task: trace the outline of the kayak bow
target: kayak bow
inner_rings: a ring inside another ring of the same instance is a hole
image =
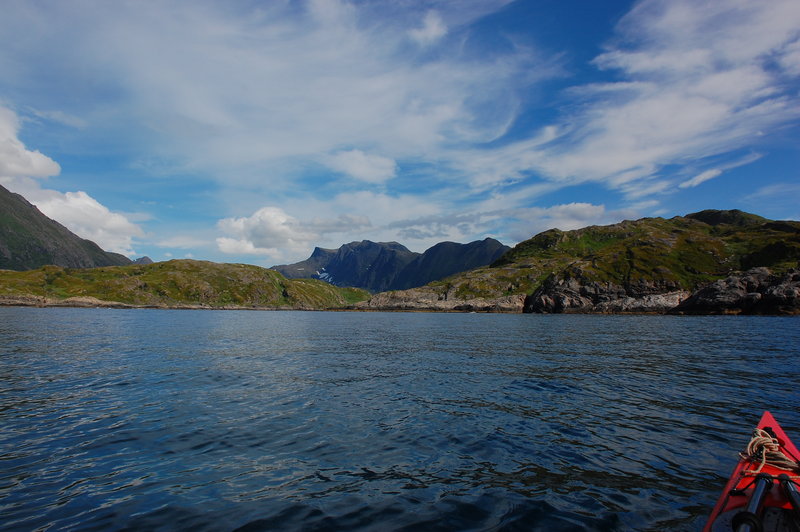
[[[800,480],[800,453],[771,414],[765,411],[745,452],[741,453],[739,462],[730,477],[705,527],[704,532],[724,532],[800,531],[800,492],[797,485]]]

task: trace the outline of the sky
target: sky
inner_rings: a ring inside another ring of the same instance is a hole
[[[19,0],[0,0],[0,184],[36,205],[43,213],[107,250],[158,261],[187,258],[268,266],[303,261],[316,247],[335,248],[352,241],[398,242],[418,253],[441,241],[469,242],[491,236],[510,246],[552,227],[567,230],[650,216],[672,217],[706,209],[740,209],[774,219],[800,219],[800,3],[796,0],[199,0]]]

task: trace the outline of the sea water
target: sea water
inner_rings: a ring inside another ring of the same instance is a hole
[[[762,411],[770,409],[790,436],[800,442],[800,318],[207,311],[0,308],[0,530],[700,530]]]

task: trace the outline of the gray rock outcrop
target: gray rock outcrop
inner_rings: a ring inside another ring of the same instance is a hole
[[[356,308],[363,310],[416,311],[463,312],[495,312],[518,313],[522,312],[525,296],[520,294],[491,298],[481,298],[463,299],[451,298],[423,288],[385,292],[374,295],[367,301],[357,304]]]
[[[792,315],[800,314],[800,270],[791,270],[781,275],[776,275],[766,268],[754,268],[745,272],[736,274],[717,281],[697,291],[674,308],[670,313],[683,314],[749,314]]]
[[[573,274],[554,274],[547,278],[534,293],[525,298],[523,312],[531,313],[663,313],[671,309],[690,296],[690,292],[681,289],[677,284],[665,282],[643,281],[622,286],[611,282],[586,282],[579,271]]]

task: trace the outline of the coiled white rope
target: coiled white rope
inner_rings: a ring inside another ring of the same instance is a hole
[[[739,454],[741,457],[754,463],[759,463],[758,467],[754,470],[746,470],[743,474],[750,475],[758,475],[766,464],[783,470],[800,472],[800,463],[789,458],[780,450],[780,446],[778,440],[765,430],[756,428],[751,439],[746,448],[745,452]],[[800,476],[789,477],[797,480]]]

